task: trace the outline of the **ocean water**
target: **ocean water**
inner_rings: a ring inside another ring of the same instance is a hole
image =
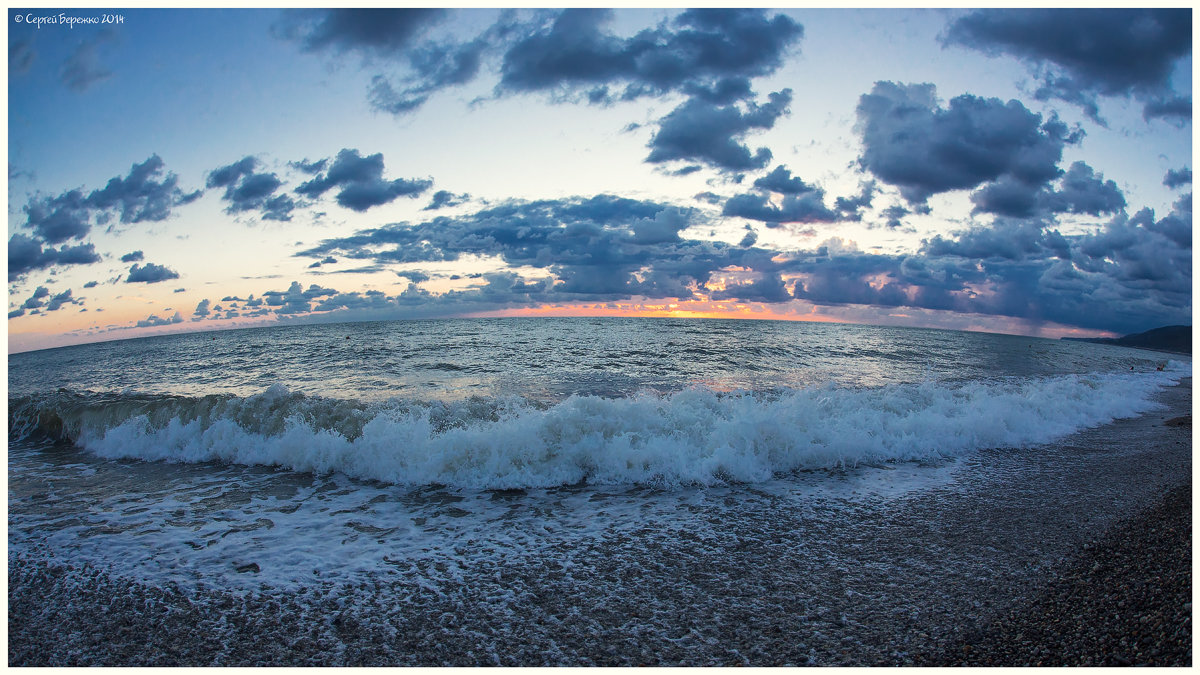
[[[9,357],[9,555],[44,555],[92,563],[152,583],[267,588],[346,583],[373,575],[401,575],[419,585],[453,584],[508,562],[575,549],[583,542],[664,523],[689,536],[719,536],[716,514],[745,510],[846,508],[954,485],[965,472],[987,472],[976,454],[988,448],[1030,453],[1073,432],[1156,410],[1155,393],[1191,374],[1191,358],[1095,344],[954,331],[764,321],[576,318],[412,321],[278,327],[146,338],[16,354]]]

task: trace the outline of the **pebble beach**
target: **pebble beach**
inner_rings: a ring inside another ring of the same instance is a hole
[[[1189,378],[1159,395],[1165,409],[1080,432],[1033,452],[981,451],[967,461],[988,464],[990,471],[906,497],[865,503],[835,514],[730,508],[714,515],[717,535],[701,538],[661,521],[554,552],[535,552],[502,568],[466,569],[461,583],[428,587],[420,574],[284,590],[264,586],[255,590],[153,584],[45,550],[9,555],[9,666],[365,666],[800,665],[1191,665],[1191,426],[1191,384]]]

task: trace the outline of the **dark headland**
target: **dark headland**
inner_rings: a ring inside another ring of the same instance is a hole
[[[1119,338],[1076,338],[1064,337],[1063,340],[1077,341],[1107,344],[1160,351],[1188,354],[1192,354],[1192,326],[1175,325],[1157,328],[1140,333],[1127,335]]]

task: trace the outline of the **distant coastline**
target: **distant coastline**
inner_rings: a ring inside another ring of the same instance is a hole
[[[1062,337],[1063,340],[1079,341],[1115,345],[1190,355],[1192,351],[1192,326],[1175,325],[1157,328],[1140,333],[1128,335],[1118,338],[1082,338]]]

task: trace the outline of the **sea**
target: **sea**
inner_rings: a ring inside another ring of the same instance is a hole
[[[980,452],[1034,453],[1074,433],[1159,409],[1156,394],[1192,374],[1190,357],[1107,345],[975,332],[780,321],[647,318],[490,318],[280,326],[148,337],[20,353],[9,356],[8,558],[40,555],[106,569],[111,574],[175,588],[284,589],[347,584],[392,575],[431,590],[461,583],[533,556],[549,560],[592,542],[652,528],[694,538],[727,536],[728,521],[713,516],[734,509],[822,512],[834,523],[840,510],[886,503],[950,486],[990,469]]]

